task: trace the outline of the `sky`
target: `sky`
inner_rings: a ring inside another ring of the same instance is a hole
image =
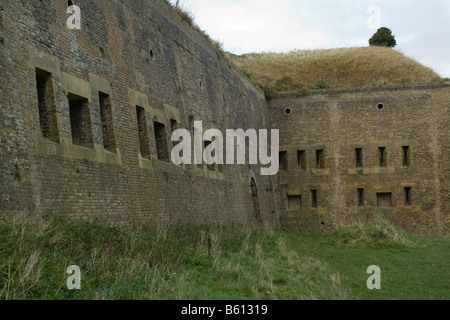
[[[440,76],[450,78],[450,0],[275,0],[179,0],[180,6],[194,15],[196,24],[214,39],[222,43],[224,50],[237,54],[256,52],[288,52],[294,50],[339,48],[368,46],[368,40],[379,27],[386,27],[392,30],[397,42],[396,50],[435,70]],[[177,0],[169,0],[174,4]]]

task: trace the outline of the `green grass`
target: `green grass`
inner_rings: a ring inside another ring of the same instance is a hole
[[[427,236],[415,237],[407,234],[406,244],[392,242],[389,240],[384,243],[368,243],[355,246],[345,242],[338,233],[328,235],[303,235],[300,242],[298,234],[292,233],[288,235],[288,242],[292,244],[292,249],[301,254],[313,251],[316,258],[326,262],[331,272],[338,272],[341,276],[341,281],[351,299],[378,300],[416,300],[423,299],[427,300],[448,299],[450,295],[450,284],[448,280],[450,275],[450,238],[446,237]],[[366,283],[369,276],[366,271],[370,265],[378,265],[381,269],[381,290],[367,290]]]
[[[157,231],[148,225],[134,228],[104,226],[98,222],[90,222],[60,218],[14,216],[0,213],[0,299],[190,299],[199,300],[310,299],[447,299],[450,292],[448,281],[450,239],[446,237],[415,237],[384,223],[349,227],[328,235],[311,235],[252,226],[192,226],[177,224],[165,224]],[[378,265],[382,271],[382,290],[369,291],[366,286],[368,275],[366,271],[369,265]],[[68,275],[65,271],[69,265],[79,265],[82,273],[82,290],[68,290],[66,286]]]

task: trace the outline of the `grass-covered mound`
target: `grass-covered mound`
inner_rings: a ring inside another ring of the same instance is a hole
[[[235,55],[227,54],[230,59],[246,74],[269,95],[285,92],[296,92],[300,93],[313,89],[353,89],[422,83],[430,83],[443,81],[434,71],[407,57],[395,50],[389,48],[372,46],[370,47],[362,47],[320,50],[295,51],[284,54],[272,53]]]
[[[380,221],[372,224],[357,224],[337,230],[334,234],[333,243],[338,245],[342,245],[349,248],[392,248],[413,247],[415,244],[412,236],[408,234],[403,230],[384,221]]]

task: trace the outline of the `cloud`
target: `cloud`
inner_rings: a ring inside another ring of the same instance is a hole
[[[321,28],[308,28],[301,21],[310,14],[305,7],[296,11],[293,0],[276,0],[219,1],[203,0],[196,0],[194,6],[194,10],[197,23],[204,28],[214,38],[224,43],[225,49],[236,53],[272,51],[288,51],[294,48],[302,48],[307,47],[311,48],[328,46],[330,40]]]
[[[444,77],[450,77],[450,44],[448,40],[450,35],[450,2],[446,0],[430,0],[426,3],[418,0],[409,0],[408,2],[402,1],[395,2],[393,1],[383,7],[383,16],[388,20],[397,39],[398,47],[399,51],[421,63],[433,69],[439,74]]]

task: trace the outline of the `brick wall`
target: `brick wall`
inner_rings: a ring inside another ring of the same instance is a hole
[[[205,129],[269,128],[267,105],[263,92],[255,87],[198,32],[193,29],[163,1],[73,1],[81,7],[82,30],[70,30],[66,27],[67,1],[19,1],[5,0],[0,3],[0,51],[1,55],[0,110],[0,210],[7,211],[51,212],[64,215],[102,218],[110,222],[127,223],[145,221],[160,223],[168,219],[205,223],[232,221],[248,223],[256,220],[251,185],[252,176],[256,181],[262,221],[276,225],[281,204],[276,178],[259,176],[259,166],[239,165],[210,168],[206,166],[176,166],[168,161],[159,159],[155,133],[155,123],[165,126],[166,135],[157,134],[160,144],[165,144],[171,149],[170,135],[173,124],[192,131],[194,120],[202,120]],[[48,121],[40,121],[37,78],[43,73],[51,76],[53,92],[49,97],[53,104],[46,112]],[[149,157],[141,155],[136,107],[144,108]],[[100,97],[107,95],[110,111],[101,108]],[[76,144],[76,132],[82,141]]]
[[[307,231],[328,232],[340,226],[356,221],[373,221],[375,217],[382,216],[409,231],[418,234],[448,234],[450,219],[449,194],[450,186],[449,178],[450,156],[448,128],[450,124],[450,87],[443,85],[371,90],[318,92],[302,97],[291,95],[278,96],[269,101],[269,112],[273,128],[280,128],[280,150],[287,152],[288,168],[280,173],[284,210],[282,221],[284,225]],[[317,150],[324,150],[324,168],[320,168],[317,157]],[[317,190],[317,208],[313,207],[312,190]],[[384,148],[385,164],[380,163],[380,148]],[[361,158],[357,164],[357,148]],[[297,207],[300,197],[301,208]],[[304,150],[304,159],[300,155]]]
[[[4,0],[0,5],[0,211],[37,212],[99,218],[116,223],[138,223],[145,221],[158,224],[169,219],[204,223],[237,221],[247,223],[259,220],[255,206],[264,222],[277,226],[281,212],[284,226],[315,232],[327,232],[354,221],[370,221],[381,215],[409,231],[419,234],[449,234],[450,192],[449,87],[441,85],[353,91],[322,91],[303,97],[292,95],[276,96],[267,103],[262,91],[256,88],[198,32],[193,29],[163,1],[74,1],[82,10],[82,30],[70,30],[66,26],[66,1],[20,1]],[[275,177],[260,177],[258,165],[216,166],[176,166],[167,161],[167,153],[173,145],[169,140],[173,127],[192,129],[195,120],[203,120],[204,129],[272,128],[280,129],[281,149],[287,168]],[[385,164],[380,165],[380,148],[384,148]],[[40,108],[39,95],[45,97],[46,108]],[[137,107],[144,111],[139,127]],[[404,163],[404,147],[408,147],[408,164]],[[41,79],[50,76],[50,85]]]

